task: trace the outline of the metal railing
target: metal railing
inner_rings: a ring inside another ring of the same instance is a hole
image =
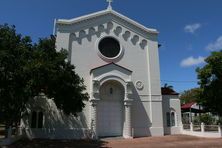
[[[218,126],[219,125],[204,125],[204,131],[213,132],[218,132],[219,131]]]
[[[5,134],[5,126],[1,124],[0,125],[0,138],[3,138]]]
[[[190,124],[183,124],[183,129],[186,130],[190,130]]]
[[[201,131],[201,125],[193,125],[193,131]]]

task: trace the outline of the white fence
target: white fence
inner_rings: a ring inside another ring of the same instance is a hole
[[[9,145],[18,140],[22,138],[22,136],[23,136],[21,132],[21,128],[20,127],[16,128],[17,127],[11,127],[7,130],[6,131],[5,126],[1,125],[0,128],[0,147],[5,145]],[[5,138],[5,133],[7,134],[7,138]]]
[[[183,124],[182,127],[182,134],[196,136],[201,137],[214,138],[218,138],[222,137],[222,134],[221,125],[206,125],[203,123],[202,123],[199,125],[191,123],[189,124]]]

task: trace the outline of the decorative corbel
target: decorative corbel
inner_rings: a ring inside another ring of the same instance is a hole
[[[99,93],[100,86],[100,82],[97,80],[93,80],[93,93]]]
[[[132,98],[133,96],[133,91],[132,93],[133,84],[130,80],[128,83],[127,81],[126,88],[126,100],[134,99]]]
[[[99,100],[99,96],[100,82],[97,80],[93,80],[93,86],[92,97],[91,101],[95,100]]]

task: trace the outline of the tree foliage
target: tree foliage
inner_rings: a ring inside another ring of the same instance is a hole
[[[31,80],[29,84],[31,84],[32,91],[34,95],[38,95],[39,92],[43,92],[48,98],[53,98],[58,108],[62,110],[67,114],[72,114],[76,115],[77,112],[81,112],[84,106],[83,101],[88,99],[88,94],[84,93],[85,89],[84,81],[74,71],[75,67],[67,61],[67,56],[68,54],[66,50],[61,50],[60,52],[56,52],[55,47],[55,39],[52,35],[51,38],[40,39],[39,43],[34,46],[34,53],[33,62],[30,63],[29,66],[31,73]]]
[[[173,91],[173,86],[172,85],[168,85],[166,82],[163,87],[164,88],[172,89]]]
[[[75,67],[67,61],[67,50],[62,50],[56,53],[55,44],[55,39],[52,35],[50,38],[40,39],[38,43],[33,45],[31,41],[30,37],[24,37],[20,34],[17,34],[14,26],[4,25],[0,25],[0,121],[3,121],[8,127],[19,122],[26,108],[27,103],[29,99],[43,93],[49,98],[53,98],[58,108],[62,110],[67,114],[72,114],[76,115],[76,113],[81,112],[84,106],[84,100],[88,100],[88,94],[84,92],[85,90],[85,86],[82,79],[74,72]]]
[[[173,86],[166,83],[162,86],[164,87],[162,88],[171,89],[173,90]]]
[[[1,25],[0,28],[0,117],[2,121],[7,122],[4,124],[9,125],[19,120],[21,116],[21,112],[23,112],[25,107],[25,103],[28,99],[30,95],[29,90],[27,86],[27,74],[28,72],[26,68],[26,64],[30,59],[30,55],[32,50],[32,46],[31,41],[29,37],[23,37],[19,34],[16,34],[15,26]]]
[[[193,120],[194,124],[199,124],[203,123],[207,125],[211,125],[218,124],[216,122],[218,121],[214,118],[216,117],[210,114],[204,113],[206,114],[199,115],[201,116],[195,116],[194,118],[194,122]]]
[[[200,97],[201,89],[199,88],[192,88],[194,89],[186,90],[185,91],[181,93],[180,98],[182,104],[184,104],[192,102],[198,102],[198,101]]]
[[[166,82],[162,88],[161,86],[161,93],[164,95],[178,95],[178,93],[174,91],[173,86],[169,85],[168,85]]]
[[[203,67],[201,68],[197,68],[198,77],[201,90],[200,103],[210,111],[218,114],[221,116],[222,114],[222,51],[217,51],[219,52],[212,52],[210,56],[204,60],[207,64]]]

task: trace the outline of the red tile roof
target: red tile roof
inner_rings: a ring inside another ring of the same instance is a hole
[[[193,104],[194,106],[195,102],[191,102],[189,103],[183,104],[181,107],[181,109],[188,109],[192,107]]]

